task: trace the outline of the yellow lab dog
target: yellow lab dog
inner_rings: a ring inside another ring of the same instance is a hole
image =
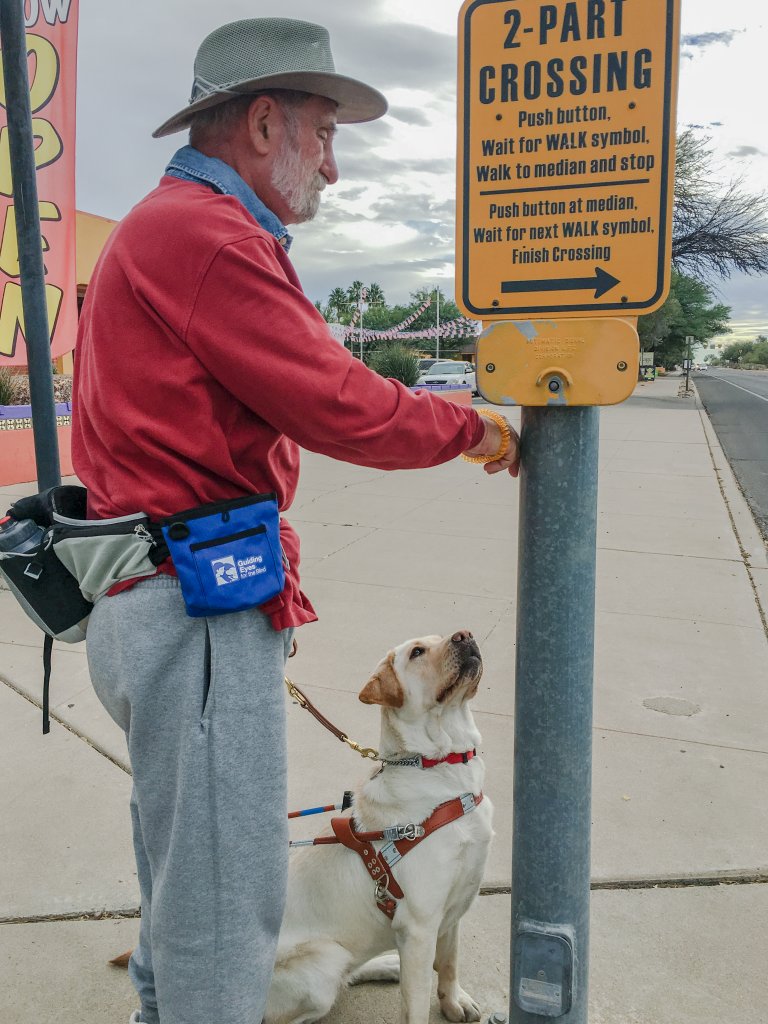
[[[264,1024],[305,1024],[328,1014],[343,982],[400,979],[402,1024],[428,1024],[432,970],[437,974],[441,1013],[451,1022],[480,1021],[479,1007],[458,981],[459,923],[478,893],[492,836],[492,804],[482,793],[484,766],[476,752],[480,739],[469,705],[483,672],[480,652],[470,632],[461,631],[446,637],[431,636],[407,641],[388,653],[360,693],[360,701],[381,706],[380,755],[384,762],[356,791],[350,820],[355,833],[388,833],[383,839],[362,839],[360,850],[334,843],[301,850],[291,860],[287,903]],[[429,822],[439,807],[438,815],[454,817],[431,832]],[[391,837],[400,837],[397,851]]]

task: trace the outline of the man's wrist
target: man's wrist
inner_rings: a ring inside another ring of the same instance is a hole
[[[508,422],[500,415],[490,410],[481,410],[481,416],[486,429],[482,442],[462,454],[462,458],[466,461],[481,463],[496,461],[502,459],[510,449],[511,441],[511,432]]]

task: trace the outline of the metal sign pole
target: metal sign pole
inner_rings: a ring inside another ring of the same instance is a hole
[[[542,1018],[556,1017],[565,1024],[587,1024],[590,870],[592,722],[599,409],[593,407],[523,408],[519,544],[515,725],[510,1024],[540,1024]]]
[[[693,336],[687,336],[686,339],[687,353],[687,357],[685,361],[686,377],[686,394],[689,390],[689,380],[692,358],[692,344],[694,340]]]
[[[35,453],[39,489],[45,489],[61,482],[48,319],[32,127],[23,0],[0,0],[0,33],[10,149],[10,155],[24,318],[24,336],[27,347]]]
[[[464,0],[459,16],[456,301],[465,315],[485,322],[476,346],[477,386],[486,401],[523,410],[514,771],[510,1017],[512,1024],[539,1024],[544,1018],[587,1024],[589,938],[591,757],[595,590],[598,408],[626,400],[637,382],[639,343],[635,318],[660,308],[669,294],[680,24],[680,0],[644,0],[643,4],[490,0]]]

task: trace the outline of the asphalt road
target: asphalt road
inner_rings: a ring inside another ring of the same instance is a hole
[[[747,371],[716,368],[703,372],[693,373],[692,377],[725,453],[749,504],[764,537],[768,540],[768,371]]]

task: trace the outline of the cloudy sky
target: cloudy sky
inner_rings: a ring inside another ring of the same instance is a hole
[[[330,29],[337,70],[371,83],[386,95],[391,105],[388,117],[369,125],[341,127],[336,145],[341,181],[325,193],[322,211],[314,223],[297,228],[292,256],[309,297],[324,299],[332,288],[358,279],[381,284],[389,302],[406,301],[413,290],[439,282],[446,294],[453,295],[456,86],[456,22],[460,3],[453,0],[335,0],[320,6],[313,0],[284,0],[277,6],[262,0],[80,0],[78,119],[78,208],[117,219],[156,183],[168,157],[186,140],[183,134],[153,141],[150,131],[187,102],[195,50],[206,34],[223,22],[246,17],[279,15],[323,22]],[[768,14],[762,0],[684,0],[679,125],[701,125],[712,137],[723,180],[742,174],[750,191],[768,190],[768,119],[765,115],[765,70],[768,51]],[[733,307],[733,333],[749,338],[768,331],[768,280],[740,276],[717,284],[718,298]]]

